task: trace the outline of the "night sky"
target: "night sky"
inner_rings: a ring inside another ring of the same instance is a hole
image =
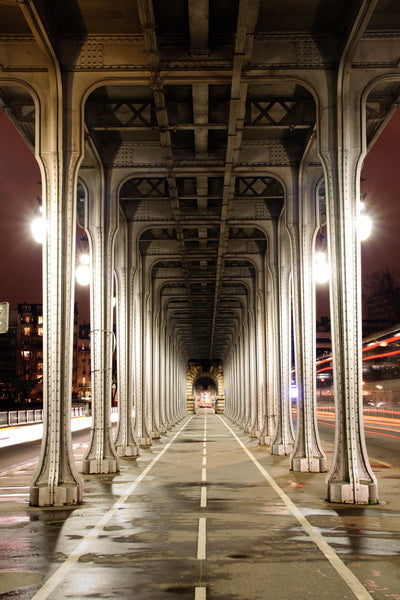
[[[30,228],[30,222],[38,204],[36,198],[40,193],[40,172],[33,154],[8,118],[0,111],[0,301],[9,301],[11,310],[20,302],[37,303],[42,301],[41,280],[41,246],[32,239]],[[371,237],[362,244],[362,261],[363,277],[375,270],[388,268],[395,269],[399,268],[400,245],[400,110],[398,110],[366,157],[363,170],[364,189],[367,193],[366,203],[375,223]],[[81,322],[89,319],[88,304],[89,288],[77,288],[76,295]],[[317,314],[327,314],[326,292],[317,292]]]
[[[41,245],[36,243],[31,234],[30,223],[38,207],[37,197],[41,192],[41,174],[37,163],[32,152],[8,118],[0,110],[0,275],[0,301],[9,301],[11,310],[16,308],[17,303],[42,303],[42,278]],[[76,293],[80,322],[89,321],[89,288],[76,287]]]

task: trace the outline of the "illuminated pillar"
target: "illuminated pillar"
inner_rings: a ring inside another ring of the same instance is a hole
[[[246,326],[243,321],[241,327],[241,332],[239,340],[240,358],[239,378],[240,396],[241,407],[240,418],[240,424],[246,433],[249,431],[249,405],[248,405],[246,373],[247,369],[246,352]],[[244,313],[242,317],[244,320]]]
[[[136,412],[136,436],[140,447],[146,448],[151,446],[152,442],[150,433],[148,429],[148,420],[146,399],[146,395],[144,387],[145,383],[144,369],[145,353],[145,336],[143,312],[144,310],[144,304],[142,280],[142,271],[143,267],[140,255],[133,279],[133,291],[134,305],[133,309],[134,319],[133,327],[134,347],[134,393]],[[135,236],[132,236],[131,251],[136,253],[136,243]]]
[[[91,304],[91,358],[92,420],[91,437],[88,450],[82,461],[82,469],[84,473],[113,473],[118,471],[117,457],[112,435],[111,412],[112,384],[112,356],[115,345],[113,326],[113,308],[112,304],[114,271],[113,254],[114,239],[118,226],[118,199],[110,180],[110,173],[107,173],[102,182],[100,174],[97,193],[88,199],[88,220],[86,231],[91,245],[92,265]]]
[[[313,262],[314,237],[317,226],[317,204],[315,190],[316,179],[311,177],[305,168],[300,171],[300,195],[293,193],[288,195],[287,206],[287,226],[291,235],[293,288],[295,357],[297,398],[296,435],[291,460],[292,471],[313,472],[326,472],[326,458],[320,442],[316,414],[316,382],[315,373],[316,339],[315,323],[316,319]]]
[[[72,450],[71,429],[71,400],[72,378],[74,285],[76,214],[76,181],[82,143],[78,112],[61,110],[62,91],[59,87],[59,73],[56,66],[54,72],[50,69],[43,82],[43,92],[37,115],[38,126],[37,155],[42,168],[43,212],[47,227],[43,247],[43,432],[39,463],[30,486],[30,504],[34,506],[58,506],[81,503],[82,499],[82,484],[75,467]],[[23,11],[35,11],[34,7],[24,4]]]
[[[278,365],[276,344],[277,336],[278,318],[276,312],[277,307],[275,300],[275,270],[273,265],[268,270],[266,268],[265,289],[265,318],[264,329],[266,352],[266,393],[263,436],[265,436],[265,444],[270,445],[275,436],[277,418],[278,382]],[[273,229],[270,233],[269,244],[271,243],[271,239],[273,239]]]
[[[161,312],[160,341],[160,411],[160,417],[161,431],[166,432],[170,427],[167,410],[166,401],[166,336],[165,313],[164,307]]]
[[[326,185],[328,245],[332,272],[331,285],[331,312],[336,418],[334,452],[331,467],[326,480],[326,496],[329,501],[344,503],[376,503],[378,494],[376,478],[372,471],[367,454],[363,424],[362,374],[362,338],[360,244],[357,231],[357,201],[359,197],[359,187],[362,151],[361,119],[360,110],[360,92],[350,89],[345,68],[341,73],[339,100],[335,110],[329,102],[322,112],[321,133],[321,154],[327,174]],[[337,133],[338,146],[334,149],[329,141],[335,139],[333,133]]]
[[[268,420],[268,409],[266,399],[266,386],[265,382],[266,362],[268,359],[266,356],[265,331],[265,307],[262,284],[264,282],[263,273],[257,272],[257,284],[258,288],[257,292],[256,319],[256,346],[257,368],[258,377],[257,382],[258,397],[259,401],[258,416],[259,444],[264,445],[269,444]]]
[[[126,223],[122,223],[117,237],[115,257],[116,265],[117,289],[117,348],[118,390],[119,422],[115,442],[117,455],[123,457],[134,457],[139,455],[139,447],[134,434],[134,420],[133,389],[131,371],[132,362],[131,357],[132,347],[129,334],[130,330],[131,316],[129,308],[128,277],[130,261],[127,250],[127,230]]]
[[[152,295],[150,289],[148,291],[150,274],[146,274],[145,283],[146,291],[144,299],[144,312],[143,316],[144,322],[144,373],[145,389],[144,389],[146,408],[147,420],[147,427],[150,433],[152,439],[160,438],[160,433],[154,417],[154,400],[153,391],[154,381],[153,383],[154,372],[153,365],[155,348],[154,347],[155,340],[153,338],[154,329],[152,303]]]
[[[161,415],[160,370],[160,312],[158,306],[153,321],[153,342],[154,346],[153,353],[153,359],[154,363],[153,372],[153,408],[154,430],[161,434],[167,432],[162,422]]]
[[[291,314],[290,291],[290,260],[288,254],[289,241],[282,221],[281,223],[279,239],[275,245],[276,249],[279,243],[279,262],[271,256],[274,264],[270,266],[275,276],[274,299],[276,306],[274,313],[278,315],[278,319],[275,343],[275,349],[279,376],[277,382],[277,424],[274,438],[271,445],[271,454],[288,455],[292,452],[294,439],[291,412],[290,386],[291,382],[291,359],[290,345],[291,339]]]
[[[258,409],[257,368],[256,345],[256,338],[254,310],[251,308],[249,311],[249,385],[250,397],[249,401],[250,405],[250,431],[251,437],[258,437],[259,433],[258,424]],[[252,296],[254,296],[253,289],[252,291]],[[254,303],[252,297],[252,306]]]

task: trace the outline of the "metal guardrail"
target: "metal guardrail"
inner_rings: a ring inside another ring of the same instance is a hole
[[[12,426],[22,424],[29,424],[42,422],[43,418],[43,409],[26,409],[28,410],[12,411],[6,411],[0,412],[0,427]],[[82,407],[73,407],[71,410],[71,417],[89,416],[89,413],[86,407],[80,406]]]

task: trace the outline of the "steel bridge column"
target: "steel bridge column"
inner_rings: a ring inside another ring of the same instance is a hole
[[[131,320],[129,307],[128,282],[129,264],[127,248],[127,232],[126,223],[122,223],[117,236],[115,256],[117,285],[117,356],[119,420],[115,443],[117,455],[123,457],[139,456],[139,447],[134,432],[133,401],[133,389],[130,368],[132,362],[130,358],[132,347],[129,340],[130,324]]]
[[[316,319],[315,308],[315,291],[313,267],[313,257],[314,237],[317,225],[316,208],[315,179],[310,180],[303,169],[300,174],[299,196],[294,190],[288,197],[287,208],[287,225],[291,236],[292,257],[293,290],[295,355],[297,398],[297,423],[295,443],[291,459],[291,471],[320,472],[326,471],[326,457],[320,442],[316,416],[315,371],[316,341],[315,323]]]
[[[153,323],[153,359],[154,363],[153,370],[153,407],[154,429],[159,432],[159,435],[166,432],[161,421],[161,407],[160,384],[160,311],[155,309],[155,317]]]
[[[264,446],[267,442],[267,433],[265,429],[265,416],[266,412],[265,391],[265,349],[264,328],[265,317],[264,304],[264,299],[261,292],[260,285],[261,273],[257,272],[257,279],[256,310],[256,341],[255,339],[256,349],[257,377],[257,395],[258,399],[257,418],[258,441],[260,445]]]
[[[362,150],[361,121],[360,107],[361,103],[359,91],[351,90],[345,75],[339,82],[337,113],[329,105],[324,109],[321,133],[327,128],[331,135],[321,140],[322,154],[326,175],[328,245],[332,269],[331,302],[331,314],[334,369],[334,387],[336,411],[335,445],[331,468],[326,480],[326,493],[328,501],[346,503],[365,503],[376,502],[378,494],[376,478],[372,471],[367,454],[363,423],[362,372],[361,270],[360,265],[360,242],[358,238],[357,227],[359,188]],[[335,151],[328,143],[334,138],[333,133],[337,133],[338,144]]]
[[[167,328],[166,342],[165,347],[166,347],[165,362],[165,368],[166,376],[165,380],[166,402],[166,408],[167,422],[169,429],[174,425],[173,420],[172,410],[171,403],[171,334],[169,330],[169,322]]]
[[[166,395],[166,347],[166,328],[164,311],[161,312],[161,325],[159,333],[160,337],[160,359],[159,363],[160,371],[160,414],[161,432],[166,432],[170,427],[167,416]]]
[[[257,369],[256,340],[256,333],[255,329],[256,325],[254,311],[252,307],[249,311],[249,388],[251,396],[250,401],[250,431],[251,437],[257,438],[260,432],[258,426],[258,391],[257,380],[258,376]],[[250,292],[254,295],[254,289]],[[253,302],[254,298],[252,300],[252,306]]]
[[[236,392],[238,400],[237,407],[238,408],[237,415],[237,424],[242,428],[244,420],[243,407],[243,399],[242,388],[243,382],[242,359],[242,332],[240,329],[237,340],[237,357],[236,361],[237,365],[236,372]]]
[[[81,152],[80,119],[78,111],[65,111],[62,86],[57,66],[49,69],[49,78],[45,77],[43,93],[38,110],[38,131],[37,154],[42,167],[43,203],[43,213],[47,226],[43,249],[43,434],[38,466],[30,487],[30,504],[34,506],[58,506],[81,503],[82,499],[82,484],[76,470],[73,457],[70,425],[71,419],[71,395],[72,379],[74,288],[76,201],[76,176]],[[22,9],[29,12],[33,7],[24,5]]]
[[[275,300],[275,283],[273,275],[275,272],[273,267],[266,269],[265,291],[266,305],[266,314],[263,333],[265,337],[266,345],[266,408],[264,418],[264,426],[263,435],[265,435],[266,444],[270,445],[275,436],[276,427],[277,403],[278,395],[277,391],[279,388],[277,383],[278,379],[277,375],[279,363],[277,360],[277,350],[275,346],[277,338],[278,317],[276,313],[277,306]]]
[[[240,368],[239,375],[240,395],[241,403],[240,424],[244,431],[248,433],[249,407],[247,402],[246,391],[246,362],[245,339],[245,325],[246,324],[242,323],[242,329],[240,337]]]
[[[145,326],[143,312],[144,312],[143,275],[142,257],[138,255],[138,261],[136,270],[133,279],[133,292],[134,304],[133,308],[134,320],[133,334],[134,344],[134,395],[136,411],[136,436],[140,447],[149,448],[152,442],[150,433],[148,427],[146,397],[144,386],[145,386]],[[131,243],[131,251],[136,253],[136,236],[132,236]]]
[[[291,367],[290,363],[291,319],[290,286],[290,275],[289,258],[287,254],[289,243],[286,231],[281,221],[279,240],[279,254],[278,275],[275,268],[275,299],[277,310],[273,311],[278,315],[278,322],[276,342],[276,353],[279,376],[277,388],[277,425],[274,439],[271,445],[271,454],[288,455],[292,453],[294,440],[291,413],[290,384],[290,375]]]
[[[144,373],[145,387],[144,391],[147,410],[147,426],[152,438],[156,439],[160,438],[160,433],[158,428],[158,424],[155,420],[154,407],[155,400],[153,395],[154,383],[153,379],[154,375],[154,345],[155,341],[153,338],[154,328],[153,317],[152,296],[151,291],[145,295],[144,324],[144,330],[145,334],[144,339],[144,348],[145,356]]]
[[[104,179],[104,190],[94,199],[89,198],[87,231],[92,251],[91,319],[91,349],[92,421],[91,438],[88,450],[82,462],[83,473],[112,473],[118,471],[117,457],[112,435],[111,414],[112,380],[112,357],[114,342],[112,306],[114,269],[113,260],[114,239],[118,226],[118,200],[112,188],[109,172]]]

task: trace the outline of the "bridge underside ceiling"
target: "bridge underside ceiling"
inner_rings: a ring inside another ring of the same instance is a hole
[[[160,0],[72,2],[34,2],[65,72],[116,73],[115,84],[101,84],[87,99],[84,109],[85,132],[105,167],[123,171],[125,182],[120,191],[120,204],[127,220],[147,225],[139,240],[140,253],[150,266],[152,281],[162,280],[161,293],[188,359],[222,360],[232,340],[232,336],[249,305],[249,292],[254,289],[257,270],[264,266],[269,249],[265,232],[268,222],[279,219],[285,204],[285,191],[278,173],[299,166],[316,127],[317,109],[313,95],[296,80],[296,70],[315,69],[322,71],[335,69],[359,1],[324,2],[221,0],[178,0],[172,3]],[[22,87],[12,84],[0,87],[0,103],[29,142],[35,146],[35,112],[32,98]],[[385,82],[373,89],[366,105],[366,143],[372,143],[399,101],[399,87],[397,82]],[[364,43],[377,36],[396,36],[400,31],[400,16],[396,1],[379,0],[364,34]],[[29,41],[33,37],[17,3],[0,3],[0,41],[11,36]],[[287,69],[291,76],[273,78],[274,68]],[[354,59],[362,62],[362,50]],[[83,168],[91,167],[85,156]]]

